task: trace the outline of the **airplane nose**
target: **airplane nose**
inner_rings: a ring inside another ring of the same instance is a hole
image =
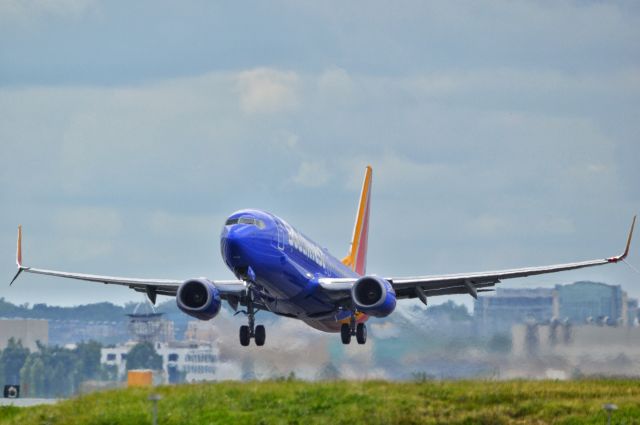
[[[226,264],[239,279],[247,280],[248,279],[255,280],[255,274],[251,271],[250,262],[250,256],[246,246],[248,237],[242,229],[236,229],[234,225],[230,228],[223,232],[221,239],[221,245],[222,255]]]
[[[244,253],[244,239],[241,230],[236,225],[232,226],[226,226],[221,235],[221,253],[226,263],[233,269],[244,266],[246,266],[246,259]]]

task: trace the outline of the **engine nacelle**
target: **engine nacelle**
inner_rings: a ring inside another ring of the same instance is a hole
[[[389,282],[381,278],[374,276],[365,276],[356,281],[351,289],[351,297],[357,309],[362,312],[368,315],[378,317],[386,317],[394,311],[396,304],[396,295],[394,290]]]
[[[219,312],[221,308],[222,302],[220,294],[214,283],[206,279],[201,278],[188,280],[181,284],[177,292],[176,299],[177,305],[182,312],[202,320],[209,320],[215,317]]]

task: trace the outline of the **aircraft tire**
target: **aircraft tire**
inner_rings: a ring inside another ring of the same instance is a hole
[[[365,324],[363,323],[359,323],[356,328],[356,337],[358,344],[365,344],[367,339],[367,329]]]
[[[265,342],[266,338],[266,334],[265,327],[262,325],[257,325],[255,329],[254,339],[257,346],[263,346]]]
[[[347,324],[342,324],[341,329],[341,335],[342,343],[346,345],[350,343],[351,339],[351,330],[349,325]]]
[[[240,340],[240,344],[243,346],[248,346],[250,342],[250,336],[249,327],[245,325],[244,325],[240,327],[239,336]]]

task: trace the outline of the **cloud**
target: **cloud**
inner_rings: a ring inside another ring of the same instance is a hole
[[[111,237],[118,236],[123,228],[122,218],[119,212],[113,208],[106,207],[63,207],[57,210],[53,218],[54,226],[61,230],[72,229],[72,234],[79,235],[90,233],[99,227],[101,233]]]
[[[638,189],[632,185],[637,168],[629,158],[637,157],[633,93],[638,92],[638,81],[629,71],[597,72],[586,70],[574,77],[560,70],[542,72],[504,68],[474,72],[431,71],[423,74],[390,76],[355,73],[339,67],[323,67],[317,72],[251,67],[243,69],[114,86],[29,86],[0,88],[0,194],[6,241],[15,239],[15,223],[29,224],[29,238],[43,237],[35,247],[58,247],[55,241],[68,241],[67,248],[48,250],[45,263],[80,271],[154,277],[183,278],[205,275],[215,278],[231,277],[218,255],[217,238],[223,218],[239,208],[258,207],[278,214],[338,255],[346,249],[365,164],[374,166],[373,201],[369,265],[372,272],[397,275],[478,270],[602,256],[598,246],[618,246],[615,236],[637,206]],[[94,215],[94,224],[75,226],[86,234],[73,234],[74,222],[83,218],[80,212],[55,226],[46,218],[53,207],[112,209],[119,217],[119,225],[108,215]],[[37,294],[51,300],[61,297],[58,282]],[[11,243],[0,254],[13,258]],[[33,291],[11,293],[31,299]],[[310,207],[309,199],[329,200]],[[623,282],[623,271],[611,272]]]
[[[62,237],[51,242],[47,242],[45,246],[38,246],[38,248],[47,251],[54,251],[59,255],[78,262],[85,262],[98,260],[112,254],[114,249],[114,241],[120,237],[124,227],[121,214],[116,209],[108,207],[82,206],[64,206],[54,210],[51,216],[51,223],[50,232],[62,234]]]
[[[356,89],[354,80],[345,69],[334,67],[328,69],[321,73],[317,79],[317,87],[320,98],[324,98],[333,104],[342,104],[353,100],[354,92]]]
[[[376,190],[381,190],[387,192],[394,192],[401,188],[412,190],[428,187],[432,185],[437,185],[439,181],[452,173],[451,167],[447,164],[435,162],[425,162],[406,157],[391,149],[387,150],[373,158],[358,157],[345,159],[345,166],[350,175],[346,186],[352,190],[359,190],[362,184],[363,169],[367,165],[371,165],[376,175]]]
[[[297,92],[297,87],[299,79],[297,73],[290,71],[282,71],[265,68],[260,68],[241,72],[237,77],[237,89],[239,94],[241,109],[247,113],[273,113],[295,109],[298,103]]]
[[[0,22],[4,21],[9,22],[31,22],[37,19],[52,17],[75,20],[80,18],[94,9],[97,5],[97,0],[57,0],[53,1],[43,0],[0,0]]]
[[[205,229],[212,233],[220,229],[218,228],[225,220],[227,216],[207,214],[180,214],[159,210],[149,213],[147,224],[150,231],[159,236],[171,238],[175,238],[176,233],[180,233],[185,244],[189,239],[201,234]]]
[[[317,187],[325,185],[330,180],[330,174],[322,162],[316,161],[310,162],[306,161],[301,163],[300,164],[297,174],[292,179],[295,184],[305,187]]]

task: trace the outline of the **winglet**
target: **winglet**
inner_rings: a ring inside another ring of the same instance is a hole
[[[617,262],[623,260],[627,257],[629,252],[632,239],[635,225],[637,216],[635,215],[634,215],[629,233],[625,249],[623,253],[621,255],[614,257],[608,259],[609,262]]]
[[[18,267],[18,270],[16,274],[12,280],[11,279],[10,286],[11,286],[25,268],[22,265],[22,227],[20,224],[18,227],[17,245],[16,258],[16,263]]]
[[[17,248],[16,255],[16,262],[18,267],[21,268],[22,266],[22,226],[18,224]]]

